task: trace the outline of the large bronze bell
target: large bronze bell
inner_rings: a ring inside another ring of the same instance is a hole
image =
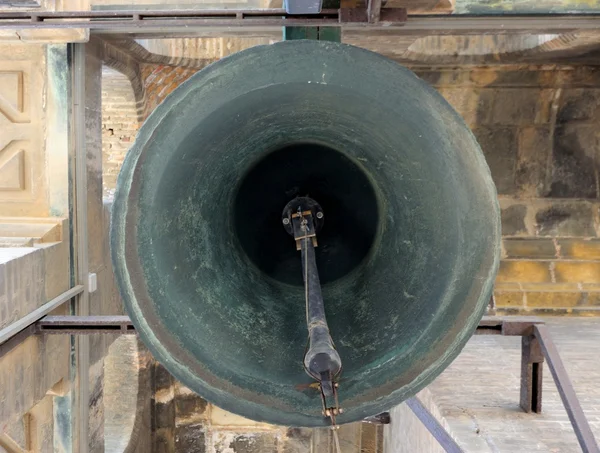
[[[323,416],[320,391],[302,363],[307,347],[306,297],[299,251],[282,223],[282,209],[297,196],[317,200],[324,216],[315,253],[328,325],[333,343],[343,363],[338,380],[339,423],[353,422],[392,408],[430,383],[458,354],[475,329],[488,303],[499,258],[500,221],[495,189],[479,145],[461,118],[439,94],[408,70],[375,53],[342,44],[314,41],[291,41],[245,50],[205,68],[173,92],[147,119],[123,165],[115,197],[111,236],[114,267],[126,308],[141,337],[157,359],[179,380],[217,406],[256,420],[295,426],[323,426],[331,422]]]

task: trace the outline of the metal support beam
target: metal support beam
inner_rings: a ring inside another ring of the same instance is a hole
[[[53,28],[85,28],[99,34],[128,34],[131,38],[183,37],[197,36],[210,31],[231,35],[255,32],[275,31],[283,26],[341,26],[347,29],[377,29],[389,36],[398,35],[425,36],[434,33],[438,35],[450,34],[457,35],[497,34],[521,33],[530,34],[564,33],[586,30],[598,30],[600,26],[600,14],[539,14],[465,15],[461,14],[447,15],[407,15],[405,8],[382,8],[377,22],[377,0],[371,0],[370,8],[323,9],[320,14],[304,16],[290,15],[283,9],[173,11],[169,10],[143,11],[6,12],[0,13],[0,29]]]
[[[416,396],[414,396],[405,401],[407,405],[435,438],[447,453],[464,453],[464,451],[456,442],[439,422],[427,409]]]
[[[572,425],[580,445],[584,453],[600,453],[600,449],[591,430],[590,426],[584,413],[558,351],[545,324],[538,324],[534,326],[534,334],[547,361],[550,370],[567,413]]]
[[[72,135],[75,148],[75,207],[74,218],[77,272],[77,281],[85,288],[79,296],[75,312],[79,315],[89,315],[90,311],[88,287],[89,261],[88,244],[89,240],[88,229],[88,186],[87,182],[88,170],[88,159],[86,145],[86,44],[72,44],[72,63],[73,69],[72,92]],[[76,395],[73,401],[72,414],[73,430],[73,451],[79,453],[87,453],[89,449],[89,366],[89,337],[76,337],[76,373],[70,377],[75,381]]]
[[[0,13],[0,29],[59,28],[83,28],[95,30],[107,30],[138,31],[143,27],[144,29],[157,28],[220,27],[243,27],[290,26],[294,25],[307,26],[336,26],[345,21],[347,25],[368,26],[375,26],[375,23],[369,24],[365,16],[349,16],[342,14],[342,9],[323,9],[319,14],[301,15],[287,13],[285,9],[268,9],[222,10],[185,10],[127,11],[86,11],[4,12]],[[389,8],[381,12],[380,19],[386,27],[396,24],[400,24],[406,20],[406,8]]]
[[[541,413],[542,409],[542,395],[543,367],[544,357],[540,348],[540,345],[534,335],[524,335],[522,339],[521,372],[520,401],[520,406],[524,412],[531,413],[529,412]]]
[[[508,318],[484,317],[475,333],[481,335],[522,336],[521,393],[520,406],[527,412],[541,412],[542,382],[542,371],[544,358],[547,362],[566,410],[583,452],[588,453],[600,453],[598,446],[559,354],[543,321],[537,318],[513,317]],[[102,333],[121,334],[135,334],[135,328],[127,316],[47,316],[28,326],[10,339],[21,340],[32,334],[70,334],[85,335]],[[409,407],[448,452],[459,453],[463,451],[441,425],[415,396],[406,401]],[[389,414],[385,413],[365,420],[373,423],[389,423]],[[5,343],[0,346],[0,357],[2,352]],[[80,292],[81,288],[77,287],[72,289]]]
[[[116,334],[135,334],[136,332],[132,323],[128,316],[48,316],[37,322],[37,329],[36,333],[43,334],[76,334],[80,335],[101,333]]]

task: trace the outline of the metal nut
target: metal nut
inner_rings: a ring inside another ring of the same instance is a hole
[[[323,212],[317,212],[316,216],[318,219],[322,219],[324,216]]]
[[[283,218],[283,223],[284,225],[288,225],[290,223],[290,219],[288,218]]]

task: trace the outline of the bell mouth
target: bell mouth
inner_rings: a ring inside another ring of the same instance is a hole
[[[181,382],[218,406],[252,419],[291,426],[326,426],[330,422],[322,416],[321,401],[302,365],[307,337],[305,300],[299,254],[281,222],[284,205],[297,195],[309,195],[324,208],[324,226],[318,236],[323,295],[331,335],[344,365],[340,386],[341,424],[362,419],[389,409],[426,386],[453,360],[471,335],[487,306],[499,260],[499,208],[489,170],[473,135],[445,100],[411,72],[376,54],[337,43],[298,41],[253,48],[222,60],[197,73],[161,103],[144,124],[123,165],[115,196],[111,229],[111,251],[116,276],[125,306],[140,336],[155,357]]]
[[[375,190],[367,175],[358,163],[330,146],[306,141],[284,145],[268,153],[245,173],[236,191],[233,210],[235,233],[244,252],[256,268],[265,275],[279,282],[297,286],[303,285],[300,259],[293,240],[281,224],[281,212],[288,202],[297,197],[309,196],[321,205],[324,215],[323,226],[317,236],[318,246],[315,251],[321,284],[325,285],[347,275],[363,263],[373,245],[377,233],[379,212]]]

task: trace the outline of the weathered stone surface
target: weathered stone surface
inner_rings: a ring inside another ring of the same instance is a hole
[[[583,240],[578,238],[564,239],[562,238],[557,241],[561,256],[567,258],[590,260],[600,260],[600,240]]]
[[[269,433],[259,433],[255,434],[246,434],[236,435],[229,445],[234,453],[277,453],[277,447],[278,441],[277,437]],[[220,453],[218,449],[216,449],[215,453]]]
[[[297,428],[290,428],[287,430],[283,448],[283,453],[303,453],[312,451],[311,450],[313,434],[313,429]]]
[[[175,408],[178,424],[180,419],[198,418],[203,416],[206,411],[208,404],[203,398],[195,394],[186,394],[184,395],[178,394],[175,400]]]
[[[168,428],[173,426],[175,422],[175,405],[172,399],[166,402],[156,402],[154,407],[155,413],[155,426],[157,429],[164,428]]]
[[[155,390],[169,389],[172,387],[174,380],[171,374],[159,363],[155,361],[153,373],[153,377]]]
[[[558,123],[563,124],[571,121],[580,120],[592,120],[597,118],[600,113],[600,89],[580,88],[573,88],[564,90],[561,97],[561,104],[557,116]]]
[[[594,156],[598,147],[597,125],[564,124],[557,126],[554,133],[552,155],[553,162],[552,181],[548,196],[556,198],[596,198],[598,194],[597,168]]]
[[[506,238],[503,242],[506,258],[521,259],[549,259],[556,258],[559,252],[552,239],[514,238]]]
[[[594,224],[594,209],[593,205],[575,202],[569,203],[560,203],[537,211],[535,215],[536,229],[538,235],[543,236],[571,236],[592,237],[596,235]]]
[[[492,121],[494,124],[511,125],[530,125],[547,121],[548,109],[548,102],[541,90],[531,89],[507,88],[496,96],[492,112]]]
[[[541,261],[509,260],[501,261],[500,268],[496,280],[498,282],[518,282],[525,281],[538,283],[549,282],[553,280],[550,271],[549,262]]]
[[[492,177],[496,185],[499,194],[504,195],[509,195],[515,193],[516,189],[515,180],[515,171],[517,159],[517,137],[515,128],[494,128],[485,127],[478,128],[473,131],[481,147],[491,171]]]
[[[496,291],[494,294],[494,299],[495,307],[499,309],[506,308],[523,308],[525,305],[525,296],[524,292],[520,291]]]
[[[519,190],[521,196],[535,197],[544,196],[547,191],[547,176],[549,172],[549,158],[552,148],[551,134],[547,126],[542,127],[527,127],[519,130],[518,141],[518,153],[515,178],[515,182]]]
[[[175,440],[174,444],[175,448],[174,453],[206,453],[205,428],[202,424],[197,424],[195,425],[190,425],[183,427],[179,427],[175,429]]]
[[[527,211],[527,206],[520,204],[516,204],[507,207],[501,210],[501,216],[502,236],[512,236],[527,233],[527,229],[525,223],[525,218]]]

